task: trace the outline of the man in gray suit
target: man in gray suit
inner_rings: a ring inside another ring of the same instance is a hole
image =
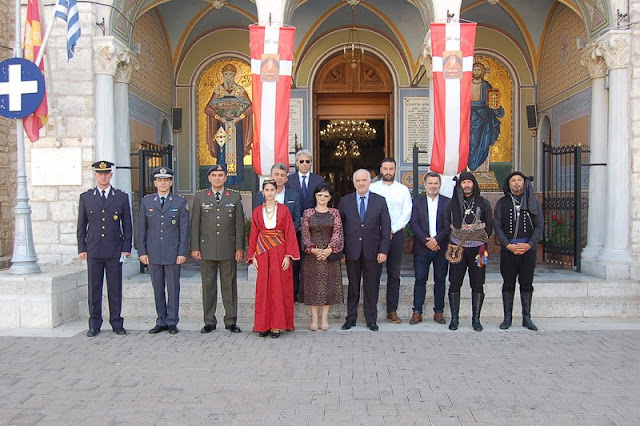
[[[140,261],[148,266],[154,292],[157,316],[156,324],[148,333],[153,334],[168,330],[170,334],[178,334],[180,282],[181,265],[187,260],[189,240],[189,213],[186,200],[182,197],[171,193],[174,172],[169,167],[158,167],[153,170],[154,184],[158,191],[154,194],[147,195],[142,199],[139,216],[138,237],[138,249]]]
[[[242,332],[236,323],[237,319],[237,263],[244,258],[245,239],[244,216],[240,193],[224,186],[227,179],[226,165],[218,164],[208,168],[208,179],[212,186],[195,194],[191,225],[191,252],[194,259],[201,260],[201,269],[204,315],[204,326],[200,332],[206,334],[216,329],[217,321],[215,316],[217,304],[217,273],[220,268],[221,291],[225,313],[224,321],[226,330],[236,333]]]

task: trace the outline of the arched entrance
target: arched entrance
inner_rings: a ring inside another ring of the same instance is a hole
[[[315,106],[314,125],[314,147],[316,172],[324,176],[326,181],[332,184],[339,196],[354,190],[351,181],[353,171],[359,168],[377,168],[383,158],[393,153],[392,137],[393,133],[393,81],[387,66],[375,56],[368,54],[352,69],[350,63],[345,62],[341,55],[329,59],[319,71],[314,86],[314,102]],[[362,122],[366,121],[367,125],[375,130],[375,137],[360,140],[347,137],[343,140],[334,137],[331,141],[321,137],[321,131],[326,129],[329,123],[338,123],[346,120]]]

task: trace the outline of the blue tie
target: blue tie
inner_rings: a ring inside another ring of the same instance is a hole
[[[302,192],[303,198],[306,198],[307,194],[307,188],[306,177],[308,176],[302,176]]]
[[[360,203],[359,214],[362,222],[364,223],[365,213],[366,210],[365,205],[365,198],[366,197],[362,196],[360,198]]]

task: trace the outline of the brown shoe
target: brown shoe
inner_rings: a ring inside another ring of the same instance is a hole
[[[445,324],[446,322],[446,321],[442,313],[440,312],[435,312],[434,315],[434,321],[440,324]]]
[[[399,317],[395,311],[387,314],[387,320],[392,323],[397,324],[401,323],[402,321]]]
[[[409,324],[415,325],[416,324],[422,322],[423,319],[421,314],[414,312],[411,319],[410,318]]]

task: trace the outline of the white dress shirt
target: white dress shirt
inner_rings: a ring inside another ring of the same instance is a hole
[[[276,193],[275,198],[276,201],[281,204],[285,204],[285,194],[286,188],[282,188],[284,189],[279,193]]]
[[[433,199],[426,195],[427,201],[428,212],[429,226],[429,231],[430,237],[435,237],[437,234],[437,212],[438,208],[439,196],[437,196]]]
[[[396,233],[404,228],[410,220],[412,209],[412,201],[409,189],[404,185],[395,181],[389,186],[382,180],[371,184],[369,188],[370,191],[384,197],[387,204],[390,216],[392,233]]]

